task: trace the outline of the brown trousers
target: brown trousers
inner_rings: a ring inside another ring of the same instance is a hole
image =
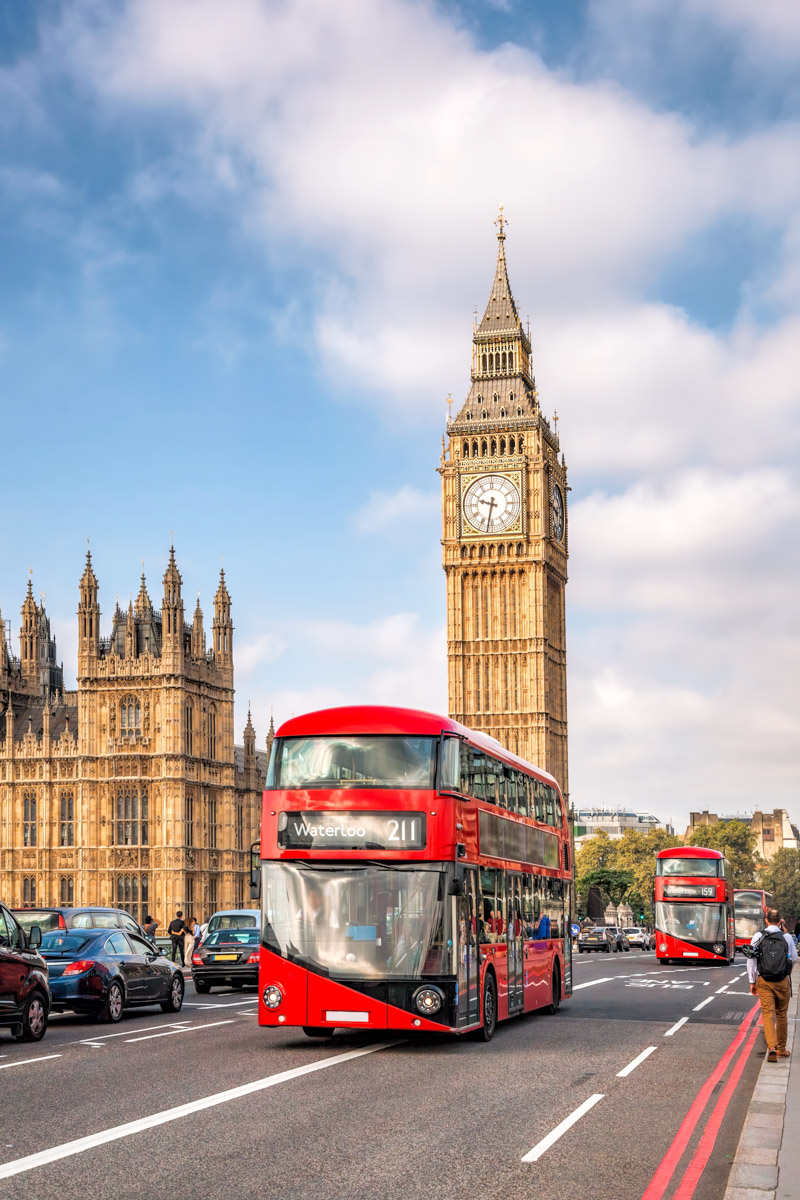
[[[786,1046],[788,1022],[787,1013],[790,997],[790,982],[788,977],[780,982],[767,981],[759,976],[757,980],[757,992],[761,1005],[765,1040],[769,1049],[785,1050]]]

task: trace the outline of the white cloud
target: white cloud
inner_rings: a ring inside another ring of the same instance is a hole
[[[364,534],[382,534],[393,526],[412,527],[421,520],[427,521],[432,514],[439,511],[441,501],[438,492],[423,492],[409,485],[403,485],[393,493],[375,492],[357,512],[354,517],[354,526],[357,532]]]

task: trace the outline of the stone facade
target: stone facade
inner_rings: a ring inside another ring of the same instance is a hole
[[[792,822],[786,809],[768,811],[755,810],[752,814],[719,816],[706,810],[690,813],[689,824],[686,831],[686,838],[697,828],[735,819],[748,824],[756,836],[756,853],[763,859],[769,861],[779,849],[800,849],[800,832],[797,825]]]
[[[171,549],[160,610],[152,605],[143,574],[138,595],[125,612],[116,604],[110,637],[100,638],[99,586],[88,554],[80,586],[77,690],[65,692],[45,609],[34,601],[31,584],[23,607],[19,658],[14,658],[5,624],[0,617],[0,816],[4,831],[0,852],[0,896],[11,906],[102,904],[124,907],[141,921],[148,909],[166,925],[177,907],[204,920],[217,907],[249,907],[249,847],[258,837],[266,755],[255,750],[255,734],[249,714],[242,747],[234,747],[233,629],[230,596],[221,571],[208,650],[199,599],[191,623],[185,623],[180,572]]]
[[[498,222],[498,257],[492,290],[483,318],[474,328],[470,392],[454,420],[449,418],[439,471],[442,478],[443,563],[447,584],[448,693],[450,714],[468,726],[485,731],[514,752],[551,772],[568,795],[565,603],[568,552],[567,473],[556,430],[542,413],[532,371],[530,340],[519,317],[509,284],[505,255],[505,222],[501,212]]]

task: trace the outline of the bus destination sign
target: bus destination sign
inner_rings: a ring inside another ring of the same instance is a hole
[[[421,850],[426,848],[426,815],[419,812],[378,812],[291,811],[280,813],[278,821],[278,845],[286,849],[377,850]]]
[[[664,898],[714,898],[716,895],[716,886],[711,885],[664,884]]]

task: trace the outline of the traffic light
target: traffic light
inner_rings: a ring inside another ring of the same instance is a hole
[[[640,921],[643,922],[644,920],[644,911],[642,910],[639,915],[640,915]]]

